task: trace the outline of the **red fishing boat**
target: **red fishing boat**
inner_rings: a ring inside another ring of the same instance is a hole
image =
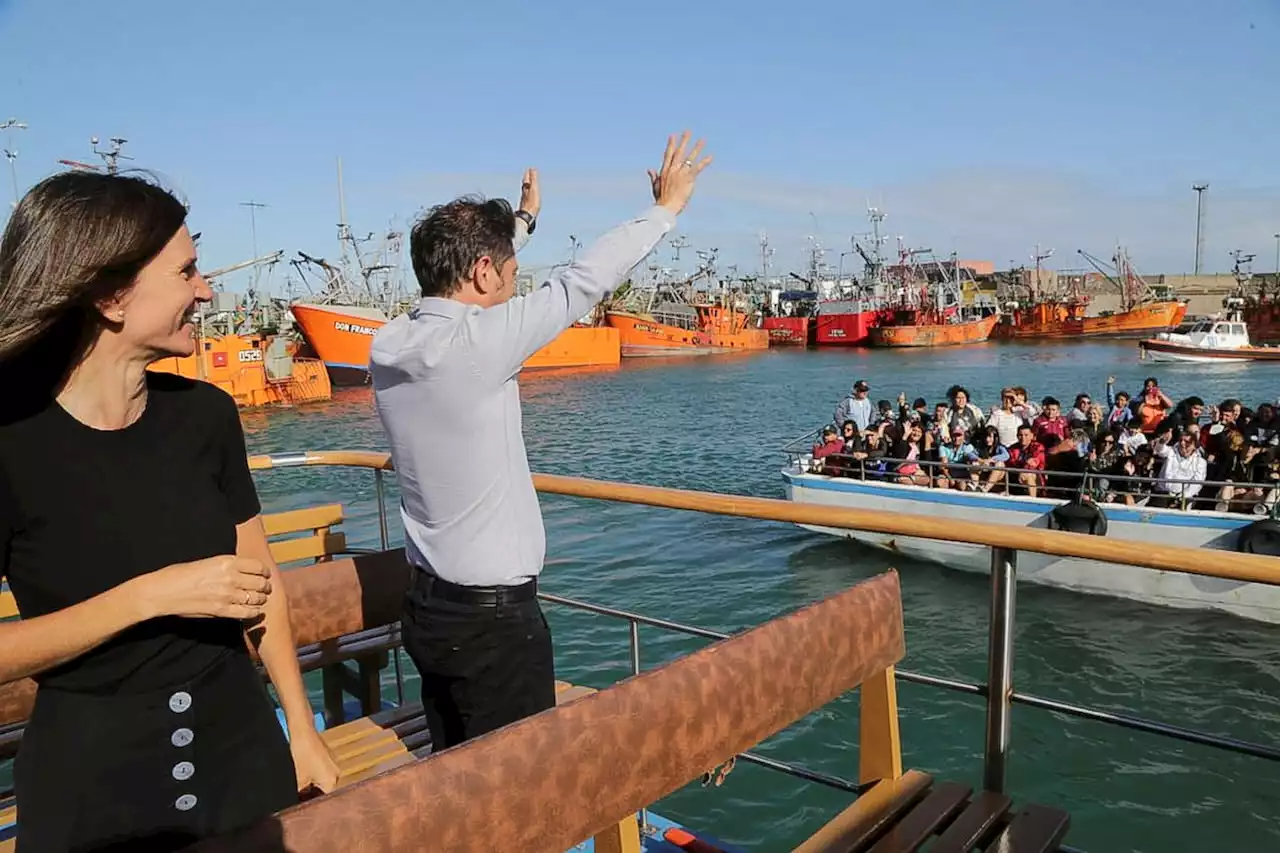
[[[868,215],[872,228],[869,251],[857,238],[853,240],[854,250],[863,258],[864,268],[863,275],[849,292],[840,293],[818,304],[816,320],[816,340],[819,345],[862,346],[869,344],[872,330],[889,316],[886,306],[892,286],[886,277],[886,266],[883,255],[883,245],[886,240],[879,229],[886,215],[878,208],[869,208]],[[837,271],[837,287],[845,290],[842,273]]]
[[[771,314],[763,318],[761,326],[768,334],[770,346],[807,346],[816,343],[817,322],[815,317],[818,295],[816,291],[771,291]]]

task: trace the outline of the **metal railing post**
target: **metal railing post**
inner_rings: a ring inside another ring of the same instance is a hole
[[[984,757],[984,790],[1003,794],[1006,784],[1006,772],[1009,747],[1011,696],[1012,692],[1013,638],[1016,573],[1016,551],[1003,548],[991,548],[991,598],[989,634],[985,746]]]
[[[639,631],[639,622],[633,618],[628,619],[631,669],[633,675],[639,675],[641,671]],[[637,815],[640,834],[644,836],[650,834],[650,829],[647,817],[647,809],[641,808]]]
[[[630,638],[630,654],[632,674],[637,675],[641,673],[639,634],[639,624],[635,619],[629,620]]]
[[[381,550],[386,551],[389,547],[389,534],[386,510],[384,475],[383,469],[374,469],[375,479],[375,487],[378,509],[380,541]],[[404,693],[403,674],[400,656],[402,646],[398,645],[393,650],[392,658],[394,666],[398,704],[402,706],[404,702]]]
[[[381,549],[385,551],[389,546],[389,539],[383,471],[375,468],[375,481],[379,520],[379,526]]]

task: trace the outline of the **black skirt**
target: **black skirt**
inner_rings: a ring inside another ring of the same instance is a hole
[[[264,686],[247,654],[231,653],[193,680],[154,694],[101,696],[40,688],[15,766],[19,853],[104,853],[108,851],[173,851],[205,837],[236,829],[297,802],[296,779],[287,742]]]

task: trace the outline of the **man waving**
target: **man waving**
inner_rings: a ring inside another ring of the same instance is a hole
[[[526,359],[591,310],[660,242],[690,199],[699,173],[710,163],[700,140],[690,149],[688,133],[669,138],[660,168],[649,173],[654,205],[600,237],[571,264],[528,296],[515,297],[517,224],[531,234],[536,226],[537,174],[526,172],[521,202],[536,209],[513,211],[507,201],[461,198],[434,208],[411,229],[410,255],[423,298],[413,310],[386,323],[374,338],[371,362],[377,409],[389,439],[401,491],[407,557],[415,569],[402,616],[402,639],[422,678],[422,696],[435,750],[445,748],[554,706],[554,664],[550,635],[535,594],[545,555],[545,533],[523,443],[517,375]]]

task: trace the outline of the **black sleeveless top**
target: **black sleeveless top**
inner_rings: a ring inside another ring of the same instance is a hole
[[[149,371],[147,408],[136,422],[119,431],[96,430],[77,421],[54,400],[22,407],[21,414],[0,415],[0,574],[7,577],[22,615],[28,618],[54,612],[94,596],[135,577],[169,565],[236,552],[235,526],[258,515],[260,506],[246,460],[244,439],[234,401],[214,385]],[[137,624],[99,647],[36,678],[41,686],[96,693],[140,692],[160,689],[194,677],[226,654],[245,651],[241,622],[235,620],[164,617]]]

